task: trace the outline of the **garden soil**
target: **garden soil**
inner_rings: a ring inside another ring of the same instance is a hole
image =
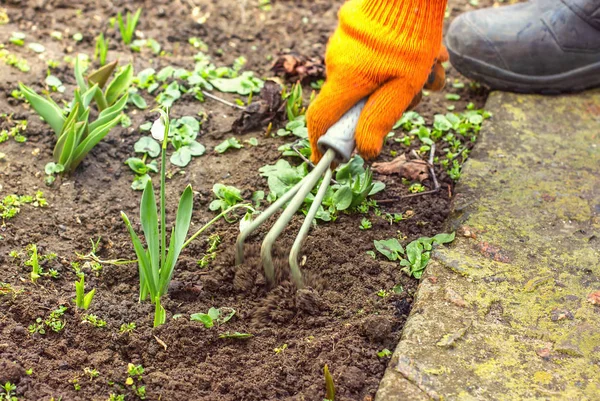
[[[50,160],[55,139],[49,128],[26,105],[10,96],[20,81],[40,91],[46,74],[46,61],[82,52],[93,55],[95,35],[103,31],[110,40],[109,60],[119,57],[122,62],[133,61],[136,71],[173,65],[193,70],[195,50],[188,43],[188,37],[202,38],[217,65],[229,65],[242,54],[249,60],[245,68],[269,78],[274,58],[286,51],[309,57],[322,57],[342,1],[273,1],[271,11],[260,10],[257,1],[235,0],[128,1],[8,0],[0,4],[7,9],[10,23],[0,27],[5,43],[12,32],[19,30],[46,47],[45,59],[23,48],[12,51],[27,59],[32,69],[26,74],[5,65],[0,66],[0,110],[29,123],[24,144],[8,141],[0,145],[0,194],[31,195],[42,189],[49,205],[45,208],[26,206],[0,230],[0,281],[11,285],[15,291],[0,291],[0,384],[15,383],[18,400],[108,400],[110,394],[124,394],[127,400],[138,399],[127,382],[127,364],[143,365],[143,377],[133,385],[145,387],[147,400],[321,400],[325,397],[324,364],[331,370],[336,389],[336,400],[372,400],[389,358],[377,356],[378,351],[395,349],[418,282],[401,273],[398,263],[368,256],[374,241],[400,236],[410,240],[443,232],[454,184],[438,167],[437,174],[443,190],[433,195],[399,199],[408,192],[398,176],[374,176],[387,184],[386,190],[378,195],[384,212],[404,214],[408,218],[393,224],[370,214],[371,230],[360,230],[361,214],[340,214],[336,221],[314,227],[300,254],[309,287],[298,292],[290,282],[286,255],[303,218],[297,215],[276,246],[277,286],[267,288],[258,255],[265,228],[248,241],[246,264],[235,269],[232,249],[240,226],[220,221],[207,232],[221,237],[216,258],[205,269],[198,265],[208,246],[208,235],[200,237],[184,250],[164,304],[168,315],[166,325],[152,329],[153,307],[147,302],[138,302],[138,272],[136,264],[116,265],[104,263],[101,271],[95,273],[76,255],[90,253],[91,239],[101,238],[96,255],[103,260],[136,258],[119,211],[127,212],[139,232],[139,192],[129,189],[134,176],[124,161],[134,155],[133,145],[142,134],[138,126],[157,117],[153,113],[130,109],[131,127],[114,129],[87,157],[72,176],[58,179],[51,188],[44,185],[44,166]],[[265,127],[237,137],[243,140],[256,136],[260,145],[217,154],[213,147],[231,135],[230,128],[241,111],[208,99],[203,103],[185,96],[173,107],[173,117],[207,113],[199,139],[209,152],[181,170],[169,164],[168,197],[170,221],[179,194],[189,182],[195,191],[191,233],[215,216],[208,209],[214,183],[237,186],[248,200],[253,191],[269,189],[257,169],[278,160],[284,139],[265,136]],[[116,30],[107,28],[109,18],[124,10],[132,10],[144,8],[138,29],[147,38],[157,39],[169,55],[160,58],[146,51],[133,53],[120,43]],[[464,89],[449,86],[444,93],[427,95],[416,110],[431,121],[433,114],[446,112],[445,92],[460,93],[459,111],[470,101],[481,107],[486,95],[449,67],[447,77],[467,83]],[[97,288],[89,313],[106,320],[107,326],[99,328],[81,322],[82,314],[74,305],[76,275],[70,263],[79,261],[86,275],[86,289]],[[37,244],[40,254],[57,253],[56,259],[42,262],[44,270],[57,269],[59,278],[43,277],[32,285],[24,259],[8,256],[11,251],[22,252],[28,244]],[[63,331],[30,335],[28,326],[62,305],[67,306]],[[237,310],[230,322],[208,329],[188,316],[207,311],[211,307],[227,307]],[[55,72],[71,92],[75,84],[71,68],[64,63]],[[472,7],[465,0],[449,1],[449,19]],[[390,151],[407,152],[401,144],[392,142],[385,147],[381,160],[391,160]],[[218,336],[226,332],[252,333],[250,339],[225,339]],[[135,322],[134,332],[120,333],[121,324]],[[50,39],[52,31],[63,31],[64,41]],[[81,43],[69,39],[76,32],[84,34]],[[98,370],[97,378],[83,372],[85,368]],[[376,295],[382,288],[392,294],[385,297]],[[480,7],[492,4],[481,0]]]

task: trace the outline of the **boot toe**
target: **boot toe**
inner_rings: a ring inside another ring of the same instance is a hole
[[[475,59],[489,65],[505,69],[507,67],[498,50],[490,39],[478,26],[478,21],[481,25],[481,19],[478,20],[478,12],[471,12],[460,15],[451,24],[446,35],[446,45],[449,51],[452,64],[463,64],[470,59]]]

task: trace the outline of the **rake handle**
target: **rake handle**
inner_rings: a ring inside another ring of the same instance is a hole
[[[360,115],[367,99],[363,99],[356,104],[339,119],[335,124],[330,127],[326,133],[318,140],[317,145],[322,154],[325,154],[328,149],[334,150],[336,154],[335,161],[341,163],[348,162],[355,148],[355,133]]]

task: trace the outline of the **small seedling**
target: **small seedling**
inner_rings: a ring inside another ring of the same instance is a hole
[[[228,186],[218,183],[213,185],[213,192],[218,199],[212,201],[208,208],[212,211],[224,211],[244,201],[241,195],[241,191],[237,188],[232,186]],[[224,216],[226,220],[231,223],[236,219],[229,219],[228,216]]]
[[[125,395],[123,394],[116,394],[112,393],[110,394],[109,395],[109,401],[125,401]]]
[[[42,335],[46,334],[46,328],[50,329],[55,332],[60,332],[64,328],[66,324],[61,318],[64,314],[67,309],[67,307],[61,305],[59,308],[51,312],[49,316],[44,320],[41,318],[37,318],[35,322],[28,327],[28,331],[32,334],[38,333]]]
[[[117,20],[122,39],[125,45],[129,45],[132,41],[138,21],[140,17],[142,12],[140,7],[132,17],[131,12],[127,12],[125,21],[124,22],[122,14],[120,11],[117,16]]]
[[[81,390],[81,386],[78,379],[76,378],[75,378],[71,380],[71,382],[73,385],[75,391],[79,391]]]
[[[31,376],[33,373],[33,369],[31,368],[25,370],[26,375]]]
[[[136,378],[137,380],[141,380],[144,373],[144,369],[142,365],[135,365],[131,363],[128,364],[127,372],[128,376],[133,379]]]
[[[439,245],[452,242],[456,236],[454,232],[450,234],[438,234],[433,237],[422,237],[408,244],[406,248],[406,258],[401,260],[400,264],[404,268],[401,270],[411,277],[411,275],[418,279],[422,277],[423,272],[429,261],[433,244],[437,244]]]
[[[62,170],[69,173],[74,170],[94,146],[107,135],[114,126],[121,121],[121,113],[127,102],[127,90],[133,77],[133,68],[130,64],[120,71],[104,92],[102,90],[116,66],[116,62],[107,65],[89,75],[87,81],[84,79],[78,57],[75,62],[75,77],[79,87],[74,90],[74,98],[67,117],[63,116],[63,111],[52,99],[41,96],[25,85],[19,84],[20,90],[36,112],[48,123],[55,132],[57,140],[53,154],[55,164],[48,167],[47,173],[57,173],[57,165],[62,165]],[[94,122],[88,122],[90,111],[90,104],[92,100],[96,101],[100,113]]]
[[[215,259],[217,254],[216,250],[221,240],[219,234],[211,234],[208,239],[209,244],[205,254],[198,262],[198,265],[203,268],[209,265],[211,261]]]
[[[28,248],[28,252],[30,253],[30,257],[25,263],[25,265],[29,266],[33,269],[30,274],[31,281],[35,284],[37,280],[41,277],[43,273],[41,268],[39,264],[39,261],[37,247],[35,244],[31,244]]]
[[[84,373],[90,377],[90,381],[91,381],[99,376],[99,374],[98,370],[91,368],[87,367],[83,369]]]
[[[3,401],[18,401],[18,398],[16,396],[16,385],[11,383],[12,382],[8,381],[2,386],[1,390],[3,391],[0,395],[0,400]]]
[[[133,322],[129,322],[131,323],[123,323],[120,327],[119,331],[121,334],[125,334],[125,333],[129,334],[133,332],[136,328],[136,324]]]
[[[22,205],[29,204],[35,207],[46,207],[48,204],[41,191],[36,191],[35,197],[27,195],[19,196],[15,194],[5,196],[0,202],[0,217],[2,220],[0,227],[5,227],[5,221],[14,217],[20,212]]]
[[[425,187],[422,184],[418,183],[414,183],[409,186],[408,191],[411,193],[416,193],[423,192],[425,191]]]
[[[80,309],[87,310],[91,303],[95,293],[96,289],[91,289],[86,295],[84,288],[85,286],[84,277],[85,276],[81,275],[80,281],[75,283],[76,293],[76,307]]]
[[[87,314],[82,316],[82,323],[89,323],[98,328],[105,327],[107,322],[101,319],[97,316],[93,314]]]
[[[325,400],[328,401],[335,401],[335,387],[334,383],[333,378],[329,370],[328,365],[324,365],[324,371],[325,385],[326,393]]]
[[[361,221],[360,229],[363,230],[367,230],[372,228],[372,223],[367,218],[363,218]]]
[[[386,358],[391,356],[392,354],[392,352],[388,349],[387,348],[382,350],[376,353],[379,358]]]
[[[96,39],[95,49],[94,54],[94,59],[99,60],[100,66],[104,66],[106,63],[108,48],[108,38],[105,38],[103,33],[100,34]]]
[[[284,343],[284,344],[280,346],[273,349],[274,353],[278,355],[282,353],[288,348],[288,344],[286,343]]]
[[[217,308],[211,307],[208,311],[208,313],[195,313],[190,316],[190,320],[195,321],[199,321],[203,323],[206,328],[211,328],[216,324],[221,325],[227,322],[234,316],[236,312],[234,309],[225,307],[223,308]]]
[[[230,137],[215,147],[216,152],[221,154],[226,152],[227,150],[232,149],[240,149],[244,147],[237,138],[233,137]]]

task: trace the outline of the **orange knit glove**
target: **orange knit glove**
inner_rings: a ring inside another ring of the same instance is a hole
[[[427,83],[434,88],[444,81],[443,67],[435,60],[447,61],[447,51],[441,46],[443,21],[447,0],[349,0],[341,8],[339,14],[339,25],[329,41],[326,56],[327,79],[320,93],[307,111],[307,123],[311,145],[313,162],[317,162],[322,156],[317,147],[317,140],[355,104],[362,98],[369,96],[358,123],[355,137],[357,150],[367,160],[379,155],[385,137],[414,99],[418,102],[422,88]]]

